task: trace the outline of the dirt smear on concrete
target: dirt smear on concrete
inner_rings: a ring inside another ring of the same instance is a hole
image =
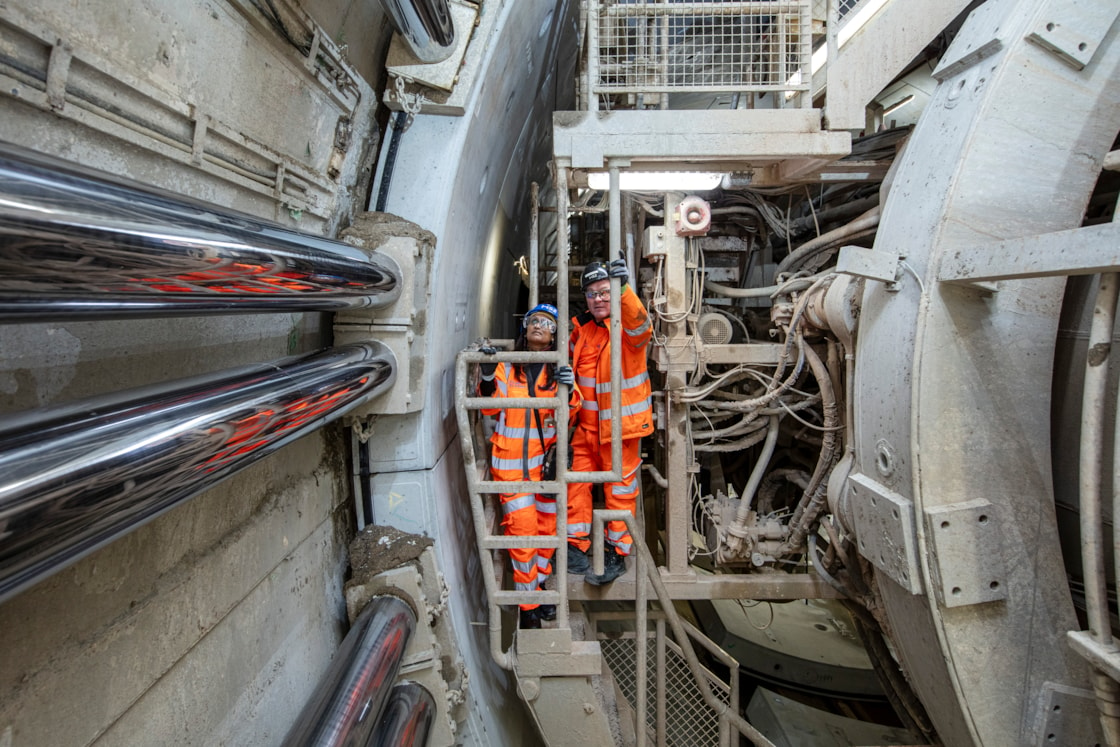
[[[431,539],[421,535],[409,534],[388,526],[377,526],[371,525],[364,528],[350,544],[351,579],[348,584],[366,584],[378,574],[418,560],[421,553],[434,543]]]

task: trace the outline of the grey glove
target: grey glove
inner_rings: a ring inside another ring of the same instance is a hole
[[[609,277],[620,279],[620,285],[625,286],[628,282],[628,271],[626,263],[624,259],[621,258],[612,260],[608,264],[608,273]]]
[[[495,374],[497,364],[484,362],[480,364],[480,372],[484,380],[492,380]],[[496,347],[487,344],[480,347],[479,352],[488,355],[495,355],[498,351]]]
[[[575,380],[573,369],[567,365],[561,365],[556,368],[555,375],[556,381],[567,386],[574,386]]]

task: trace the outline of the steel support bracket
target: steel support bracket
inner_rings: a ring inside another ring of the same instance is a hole
[[[1069,631],[1068,637],[1071,648],[1088,661],[1093,668],[1104,673],[1114,680],[1120,680],[1120,650],[1113,641],[1103,644],[1093,638],[1092,634],[1087,631]]]
[[[859,550],[865,558],[912,594],[922,594],[923,588],[915,539],[915,519],[912,501],[863,474],[856,473],[849,477],[849,493]]]
[[[1114,0],[1056,0],[1049,3],[1044,12],[1039,16],[1038,23],[1027,39],[1052,53],[1064,63],[1076,70],[1082,70],[1091,60],[1120,11]]]
[[[982,498],[931,508],[925,511],[928,531],[932,545],[931,572],[939,601],[944,607],[957,607],[1001,600],[1007,597],[1007,576],[998,524],[995,520],[991,504]]]
[[[599,641],[572,641],[570,651],[558,651],[554,653],[529,653],[524,649],[533,647],[527,640],[539,635],[543,631],[529,630],[518,630],[518,647],[515,670],[519,678],[589,676],[599,675],[602,670],[602,655]]]
[[[1035,711],[1040,717],[1036,726],[1034,739],[1028,743],[1042,747],[1053,745],[1083,745],[1104,744],[1097,704],[1092,691],[1051,682],[1045,682],[1040,692],[1038,706]]]
[[[381,397],[357,408],[347,416],[352,421],[371,415],[400,415],[422,410],[425,404],[425,389],[421,384],[427,361],[426,323],[435,236],[409,221],[376,213],[363,213],[340,236],[344,241],[374,256],[392,261],[401,273],[400,293],[396,300],[383,306],[344,310],[334,314],[334,333],[336,341],[378,340],[390,348],[397,358],[398,374],[393,387]]]
[[[549,743],[580,745],[615,744],[617,739],[616,732],[612,729],[610,716],[603,702],[604,695],[598,683],[593,685],[590,677],[533,677],[519,675],[517,679],[518,693],[531,709],[541,734],[551,737]]]
[[[836,268],[837,272],[857,277],[883,282],[889,290],[896,290],[901,270],[900,257],[895,253],[854,246],[845,246],[840,249]]]

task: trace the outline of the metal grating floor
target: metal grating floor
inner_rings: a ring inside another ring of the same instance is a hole
[[[681,747],[719,746],[719,721],[717,715],[708,708],[682,654],[675,644],[667,642],[665,683],[666,691],[666,744]],[[600,639],[601,650],[620,690],[632,707],[636,709],[636,638]],[[657,693],[655,683],[656,649],[652,636],[647,649],[647,671],[649,678],[647,685],[646,724],[652,734],[656,729],[656,701]],[[709,685],[718,698],[727,704],[729,691],[725,683],[712,676],[709,680]]]

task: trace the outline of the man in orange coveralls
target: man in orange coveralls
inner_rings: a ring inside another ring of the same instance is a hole
[[[651,325],[647,311],[628,282],[627,266],[622,258],[605,263],[590,262],[580,278],[589,310],[572,318],[573,328],[570,338],[571,361],[583,402],[572,438],[572,472],[611,470],[611,443],[613,438],[622,438],[622,481],[604,484],[606,509],[627,509],[633,516],[640,487],[640,439],[653,431],[651,389],[647,368],[647,345],[651,337]],[[597,586],[612,582],[625,571],[625,558],[632,550],[632,539],[624,522],[610,521],[607,526],[604,574],[592,574],[588,557],[592,513],[592,484],[570,482],[568,492],[568,572],[585,574],[586,582]],[[613,276],[621,280],[621,428],[615,428],[611,421],[610,337],[608,325],[610,312],[610,280]]]

